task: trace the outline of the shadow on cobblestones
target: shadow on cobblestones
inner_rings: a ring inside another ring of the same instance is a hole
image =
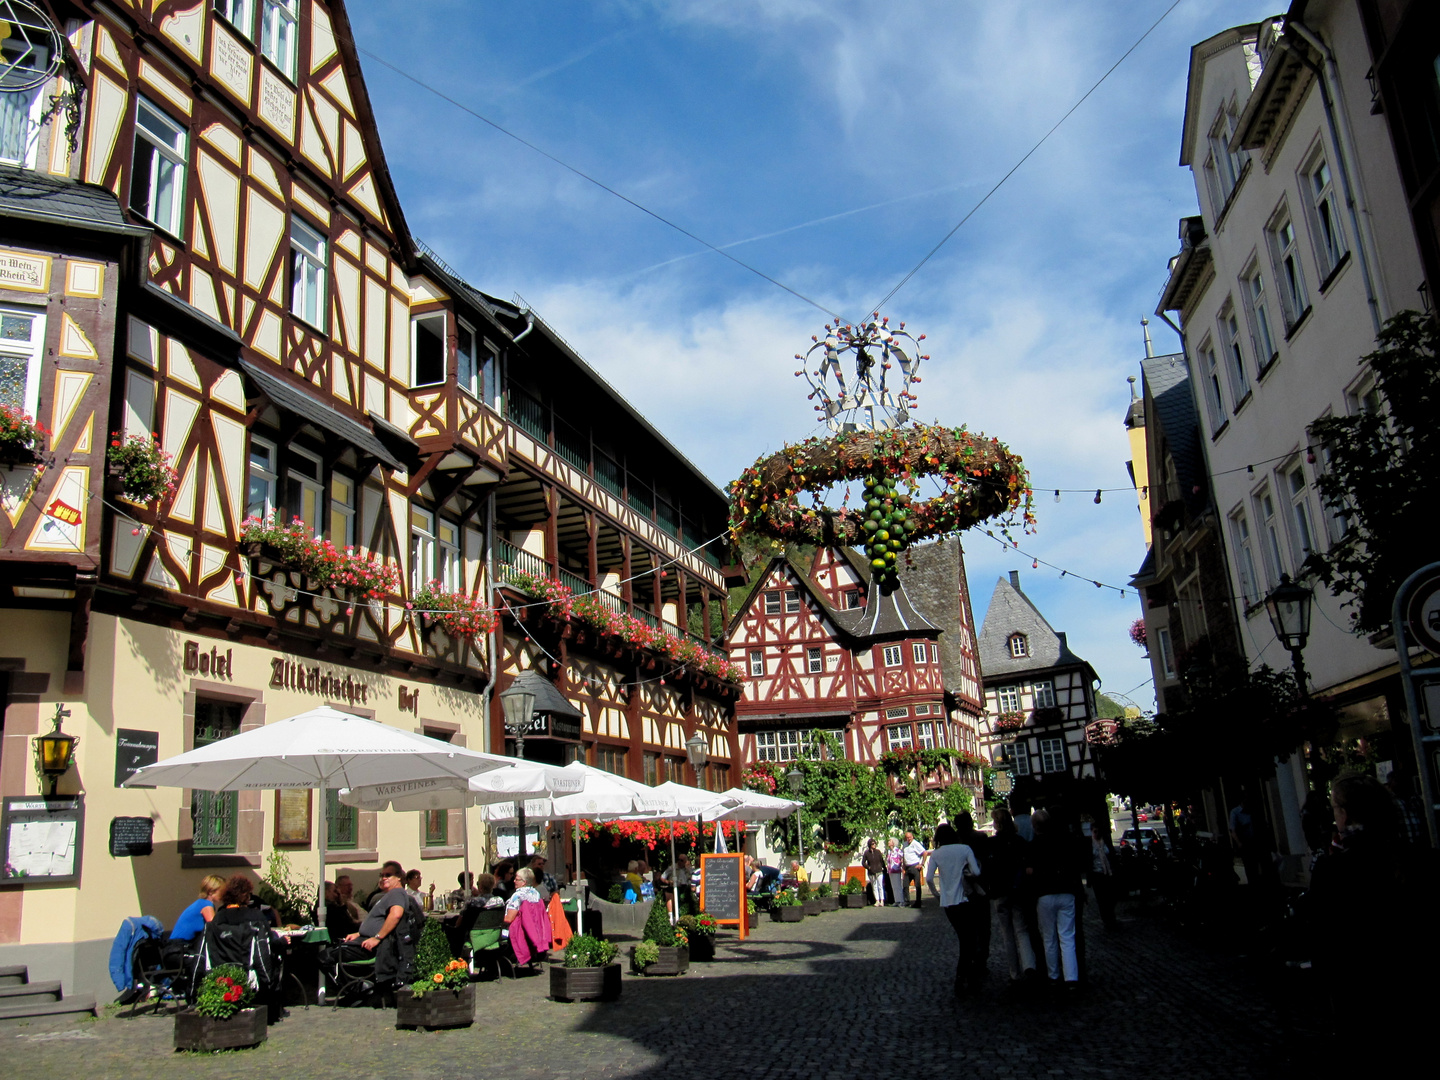
[[[904,1039],[914,1067],[929,1073],[962,1067],[968,1076],[1036,1077],[1245,1078],[1283,1075],[1275,1063],[1279,1036],[1268,1002],[1251,983],[1239,961],[1214,957],[1147,919],[1127,922],[1108,934],[1093,919],[1086,925],[1091,982],[1076,1000],[1015,997],[995,955],[990,985],[980,997],[958,1003],[949,993],[955,958],[953,934],[938,907],[923,909],[841,911],[793,924],[764,923],[746,943],[722,937],[719,959],[678,978],[626,978],[619,1003],[563,1004],[547,1001],[548,977],[479,985],[476,1026],[467,1030],[431,1033],[395,1031],[392,1011],[295,1009],[260,1049],[205,1057],[172,1053],[169,1018],[105,1019],[76,1027],[0,1028],[0,1050],[10,1075],[170,1078],[333,1077],[504,1077],[508,1080],[606,1078],[712,1080],[862,1075],[880,1064],[876,1040]]]

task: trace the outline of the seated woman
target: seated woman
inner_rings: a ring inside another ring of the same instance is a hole
[[[199,897],[188,906],[177,919],[162,951],[162,959],[169,965],[178,962],[185,953],[194,953],[206,926],[214,917],[216,905],[225,885],[225,879],[214,873],[201,878]]]
[[[495,880],[493,874],[483,873],[473,878],[474,888],[457,921],[446,923],[444,927],[454,955],[459,956],[469,941],[469,936],[483,910],[505,907],[506,901],[494,894]],[[451,895],[459,896],[462,889]]]
[[[632,859],[628,864],[624,879],[633,891],[635,898],[638,899],[642,896],[644,883],[643,879],[640,874],[640,862]]]
[[[517,888],[505,905],[505,928],[501,933],[508,941],[518,964],[526,964],[538,954],[548,952],[552,938],[550,924],[538,891],[535,887],[535,875],[528,866],[518,871],[516,876]]]
[[[279,956],[270,919],[258,907],[252,906],[253,885],[247,877],[237,874],[227,881],[219,898],[220,903],[207,929],[202,967],[206,970],[225,963],[235,963],[255,973],[259,986],[256,1002],[266,1004],[271,1024],[283,1013],[283,1004],[275,990],[280,981]]]
[[[332,942],[340,942],[358,929],[359,923],[351,913],[350,906],[344,902],[339,883],[327,881],[325,887],[325,924]]]

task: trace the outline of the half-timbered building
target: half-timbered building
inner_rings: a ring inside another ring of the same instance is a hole
[[[735,709],[742,757],[747,764],[823,756],[834,746],[850,760],[873,764],[889,751],[944,748],[978,752],[977,722],[982,708],[977,650],[960,543],[953,540],[917,547],[907,553],[899,590],[886,596],[871,590],[869,568],[855,550],[830,547],[818,549],[807,568],[785,557],[774,557],[735,616],[727,638],[732,662],[745,670],[744,694]],[[979,778],[966,769],[959,776],[937,775],[929,782],[942,785],[961,778],[978,786]]]
[[[1056,632],[1022,589],[1018,571],[1011,571],[1008,578],[998,578],[979,636],[979,650],[985,694],[985,711],[981,735],[984,757],[1011,773],[1016,798],[1033,803],[1047,799],[1073,781],[1096,776],[1095,757],[1085,729],[1096,717],[1095,687],[1099,679],[1090,664],[1070,651],[1065,632]]]
[[[9,11],[0,114],[0,403],[44,425],[34,450],[0,442],[0,693],[4,704],[0,786],[6,809],[51,805],[74,819],[69,849],[10,858],[0,879],[0,963],[27,962],[34,977],[63,979],[66,992],[103,989],[108,945],[120,915],[142,913],[173,921],[205,869],[262,868],[272,852],[289,852],[296,871],[314,875],[316,803],[310,792],[213,793],[119,787],[136,766],[326,703],[464,745],[506,748],[498,693],[522,670],[539,669],[583,718],[550,717],[527,733],[527,756],[589,762],[651,782],[671,778],[727,787],[739,749],[731,718],[737,695],[709,641],[725,620],[725,581],[710,542],[724,533],[725,497],[532,311],[479,293],[411,235],[388,173],[342,0],[41,0]],[[443,886],[460,870],[460,811],[378,815],[345,807],[328,792],[330,873],[349,872],[363,886],[382,858],[400,858]],[[272,546],[245,541],[248,520],[272,516],[385,567],[395,578],[371,598],[315,583]],[[107,448],[133,435],[156,440],[175,468],[175,488],[148,502],[131,501],[107,468]],[[33,741],[58,715],[81,742],[54,800],[44,800]],[[428,589],[499,610],[494,633],[450,633],[415,597]],[[651,632],[629,634],[572,618],[554,590],[581,595]],[[700,774],[684,764],[687,737],[703,733],[710,757]]]

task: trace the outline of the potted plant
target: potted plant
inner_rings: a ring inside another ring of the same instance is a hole
[[[180,1010],[175,1014],[174,1047],[181,1050],[211,1051],[260,1045],[268,1037],[266,1009],[253,1007],[255,991],[250,982],[251,975],[238,965],[230,964],[215,967],[201,980],[193,1007]]]
[[[678,929],[670,923],[668,912],[662,902],[653,903],[642,933],[642,943],[631,948],[631,968],[634,973],[646,975],[677,975],[686,972],[689,963],[688,936],[683,929]]]
[[[697,915],[686,914],[680,917],[679,925],[686,933],[691,959],[697,962],[712,962],[715,955],[715,937],[719,924],[707,913],[702,911]]]
[[[171,464],[171,456],[161,448],[158,436],[123,435],[119,432],[112,432],[110,444],[106,452],[109,475],[117,477],[123,497],[133,502],[147,504],[175,491],[179,477]]]
[[[0,404],[0,465],[17,465],[34,464],[44,443],[44,439],[48,432],[46,428],[16,406]]]
[[[786,888],[778,891],[772,899],[770,909],[772,920],[778,922],[800,922],[806,914],[795,889]]]
[[[621,966],[616,960],[619,948],[608,940],[587,934],[574,935],[565,949],[563,966],[551,966],[550,975],[551,997],[559,1001],[614,1000],[619,997],[622,989]]]
[[[441,923],[434,919],[426,919],[416,950],[415,968],[416,976],[409,995],[401,993],[397,1000],[396,1027],[432,1029],[469,1026],[473,1023],[475,1007],[474,987],[470,982],[468,966],[464,960],[453,957]]]
[[[864,886],[858,878],[850,878],[840,886],[838,898],[841,906],[848,908],[863,908],[866,904],[865,891]]]
[[[450,637],[471,640],[489,633],[495,628],[497,616],[493,610],[479,603],[466,593],[446,591],[439,580],[428,581],[412,598],[409,607],[421,615],[422,621],[439,627]]]
[[[839,897],[834,895],[831,885],[827,882],[819,885],[815,890],[815,897],[820,906],[822,912],[834,911],[839,909]]]
[[[822,909],[818,899],[813,895],[813,891],[808,882],[800,882],[797,887],[797,898],[805,916],[818,916]]]

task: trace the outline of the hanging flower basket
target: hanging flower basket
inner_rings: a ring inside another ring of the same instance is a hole
[[[254,555],[273,553],[275,561],[302,573],[318,588],[331,587],[357,599],[375,600],[400,592],[399,570],[393,565],[371,557],[351,547],[341,550],[329,541],[311,537],[302,519],[296,518],[288,525],[278,525],[272,513],[264,518],[251,517],[242,522],[239,540]]]
[[[179,477],[171,464],[171,456],[160,447],[158,435],[141,435],[122,436],[120,432],[112,432],[106,455],[109,475],[116,478],[125,499],[146,505],[175,492]]]
[[[446,591],[437,579],[429,582],[412,597],[409,607],[420,614],[424,620],[440,628],[450,637],[470,640],[489,634],[497,625],[497,614],[490,608],[479,603],[466,593]]]
[[[34,464],[49,432],[45,427],[16,406],[0,405],[0,465],[19,465]]]

